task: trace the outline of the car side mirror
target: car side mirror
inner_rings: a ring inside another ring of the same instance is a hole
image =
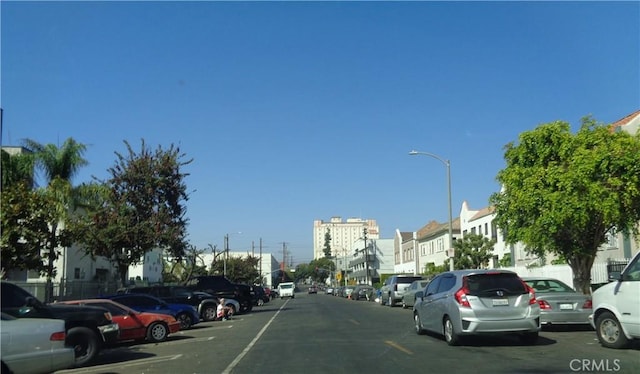
[[[622,273],[620,272],[610,272],[608,276],[608,281],[610,282],[617,281],[621,281],[622,279]]]
[[[422,301],[423,295],[423,291],[419,291],[415,293],[415,297],[417,301],[418,300]]]

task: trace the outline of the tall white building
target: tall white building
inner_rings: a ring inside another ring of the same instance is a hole
[[[314,247],[314,259],[325,257],[323,250],[325,243],[325,236],[328,231],[331,237],[330,245],[332,251],[331,256],[344,256],[345,253],[349,254],[353,252],[352,245],[364,236],[364,229],[367,228],[367,239],[379,239],[380,230],[375,220],[364,220],[360,218],[349,218],[343,221],[341,217],[331,217],[330,221],[315,220],[313,229]]]

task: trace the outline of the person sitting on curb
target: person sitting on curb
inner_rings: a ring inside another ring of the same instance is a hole
[[[233,312],[232,308],[225,305],[225,299],[221,298],[217,307],[217,319],[224,321],[228,319],[230,319],[233,314]]]

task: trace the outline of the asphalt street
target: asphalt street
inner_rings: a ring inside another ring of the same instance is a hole
[[[97,362],[88,367],[61,371],[56,373],[148,374],[241,373],[395,373],[403,372],[438,373],[581,373],[589,372],[637,373],[640,367],[640,346],[622,350],[607,349],[600,346],[591,327],[575,327],[544,329],[537,344],[533,346],[523,345],[517,337],[480,337],[466,340],[462,346],[450,347],[437,335],[419,336],[414,332],[411,309],[381,306],[373,302],[353,301],[329,295],[298,292],[295,299],[273,300],[245,315],[239,315],[228,321],[206,322],[172,336],[168,341],[156,344],[127,344],[103,351]]]

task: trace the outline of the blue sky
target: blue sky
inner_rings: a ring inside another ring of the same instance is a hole
[[[504,165],[503,146],[540,124],[557,120],[569,121],[575,130],[586,114],[608,124],[640,109],[640,2],[88,2],[1,2],[1,103],[3,111],[2,145],[20,145],[24,138],[57,145],[70,137],[89,146],[85,156],[90,163],[74,182],[88,182],[93,175],[103,180],[127,140],[139,151],[141,138],[151,147],[177,145],[193,161],[187,168],[189,239],[195,247],[222,246],[224,234],[230,233],[231,250],[248,250],[262,238],[265,250],[280,259],[283,241],[297,263],[311,261],[313,220],[335,216],[377,219],[383,237],[391,238],[395,230],[415,231],[431,220],[447,221],[446,167],[434,158],[407,155],[411,149],[433,153],[451,161],[453,214],[457,216],[465,199],[474,210],[487,206],[489,195],[499,189],[494,177]]]

